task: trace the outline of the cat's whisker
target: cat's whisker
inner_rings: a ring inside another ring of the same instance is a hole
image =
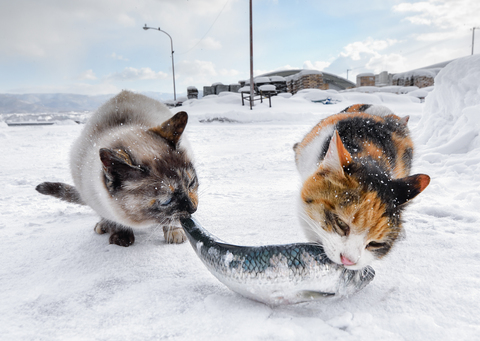
[[[312,232],[319,236],[321,241],[325,242],[325,232],[318,222],[309,217],[305,212],[300,212],[300,217],[305,221]]]
[[[201,198],[207,194],[208,190],[208,188],[202,187],[200,187],[199,191],[197,193],[199,198]]]
[[[425,174],[410,175],[414,149],[407,125],[408,119],[399,117],[386,107],[367,104],[357,104],[344,109],[341,113],[327,117],[314,126],[294,148],[296,165],[302,179],[301,192],[300,219],[306,235],[309,240],[323,244],[325,252],[337,261],[346,264],[368,265],[372,260],[383,258],[403,235],[401,214],[407,204],[430,184],[430,177]]]
[[[330,241],[329,234],[322,227],[320,223],[316,221],[311,218],[304,212],[300,212],[300,216],[307,224],[309,228],[318,238],[315,238],[319,240],[320,240],[322,245],[326,248],[330,249],[331,250],[336,250],[336,246]]]

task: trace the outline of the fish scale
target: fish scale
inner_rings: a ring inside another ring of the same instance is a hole
[[[327,257],[321,245],[308,243],[299,243],[280,245],[252,246],[240,246],[224,243],[215,238],[210,234],[194,219],[183,219],[181,223],[194,250],[210,272],[221,282],[234,291],[248,298],[271,305],[300,303],[330,297],[345,297],[355,293],[362,289],[374,279],[375,271],[369,266],[360,270],[349,270],[344,267],[333,262]]]

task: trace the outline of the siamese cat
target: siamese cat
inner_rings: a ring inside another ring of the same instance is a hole
[[[186,112],[180,112],[173,116],[168,108],[161,103],[145,96],[127,91],[123,91],[100,107],[87,123],[80,136],[72,146],[70,157],[70,165],[74,186],[62,183],[46,182],[40,184],[35,188],[40,193],[53,196],[69,202],[90,206],[101,218],[94,229],[97,234],[110,233],[109,243],[129,247],[135,240],[133,229],[147,227],[156,224],[162,225],[166,243],[183,243],[187,238],[179,223],[180,218],[188,217],[196,211],[198,203],[198,181],[193,162],[193,157],[187,140],[182,134],[189,118]]]
[[[383,106],[361,105],[354,105],[335,115],[330,116],[321,121],[298,143],[294,147],[297,168],[301,176],[303,183],[300,193],[300,218],[307,237],[310,241],[321,243],[324,247],[327,256],[333,261],[353,270],[358,270],[370,264],[373,260],[382,258],[389,252],[402,232],[402,212],[410,201],[423,191],[429,185],[430,177],[424,174],[410,175],[414,148],[407,125],[408,117],[400,118]]]

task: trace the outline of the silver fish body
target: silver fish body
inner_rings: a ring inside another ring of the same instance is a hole
[[[191,244],[198,256],[213,275],[230,289],[248,298],[271,305],[300,303],[327,297],[344,297],[355,293],[362,289],[373,280],[375,273],[374,269],[369,266],[357,271],[349,270],[327,258],[322,246],[317,244],[301,243],[279,245],[255,246],[240,246],[223,243],[213,237],[194,220],[190,219],[184,219],[181,224]]]

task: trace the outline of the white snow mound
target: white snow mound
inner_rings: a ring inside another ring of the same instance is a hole
[[[423,131],[418,134],[419,142],[439,153],[446,154],[468,152],[480,146],[479,134],[480,130],[480,55],[474,55],[453,61],[440,71],[435,80],[435,88],[426,99],[423,116],[418,126]]]

